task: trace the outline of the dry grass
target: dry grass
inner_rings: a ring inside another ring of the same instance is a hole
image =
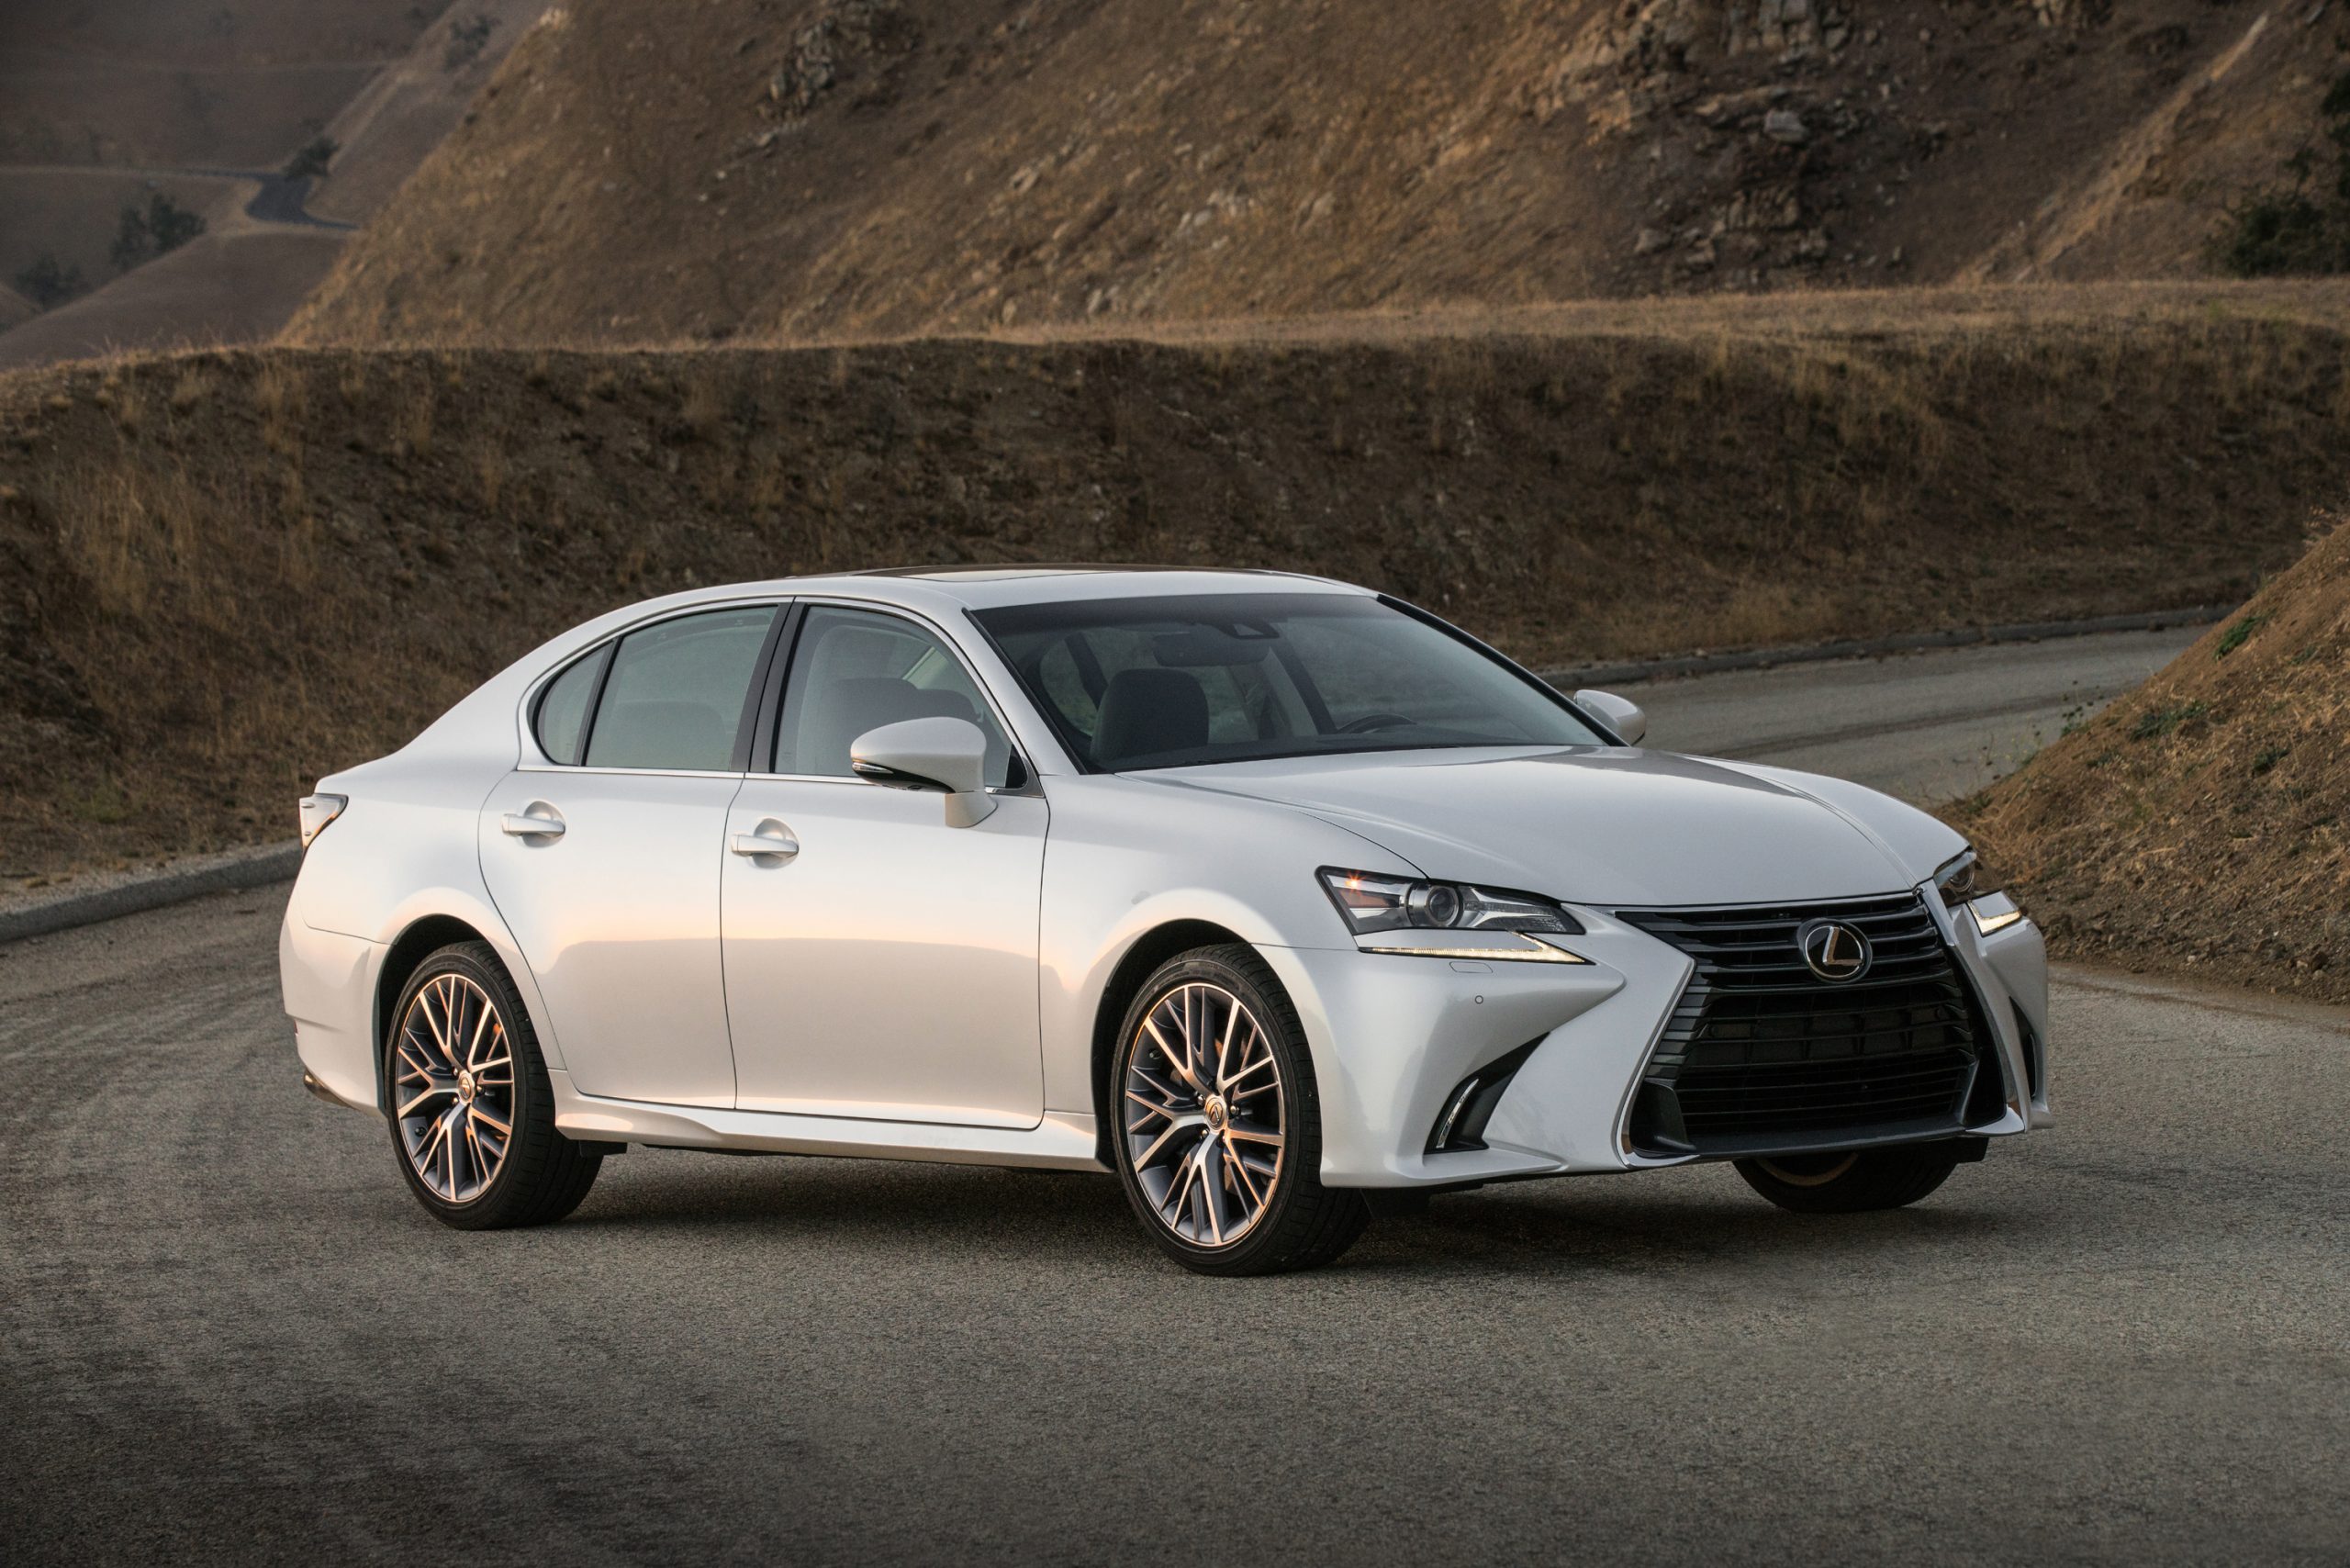
[[[1814,5],[1766,43],[1753,6],[1501,0],[1475,10],[1404,0],[1263,6],[1245,0],[1113,0],[1068,6],[910,6],[904,49],[838,50],[834,85],[803,109],[778,115],[766,90],[792,47],[766,0],[705,0],[689,6],[584,6],[522,40],[462,125],[364,231],[292,328],[301,342],[385,344],[493,329],[512,342],[867,341],[882,334],[1161,330],[1161,323],[1279,319],[1396,306],[1510,313],[1524,301],[1884,286],[1962,277],[2188,275],[2238,175],[2221,149],[2257,142],[2261,173],[2309,135],[2344,31],[2335,16],[2278,20],[2215,97],[2199,85],[2253,20],[2206,0],[2068,7],[2043,26],[2028,0],[1964,6],[1918,0],[1837,27]],[[1775,145],[1760,125],[1764,94],[1814,128],[1804,148]],[[803,18],[870,9],[850,0],[809,0]],[[2130,245],[2091,261],[2106,231],[2126,229]],[[2093,178],[2133,148],[2119,181]],[[1706,104],[1754,99],[1727,118]]]
[[[2149,682],[2046,750],[2020,772],[1955,809],[1953,816],[2011,879],[2065,955],[2203,972],[2221,980],[2334,1000],[2350,998],[2350,528],[2340,528]]]
[[[0,864],[40,868],[282,834],[287,801],[319,772],[396,746],[448,701],[536,641],[615,603],[688,585],[845,567],[981,559],[1156,560],[1300,568],[1375,584],[1443,610],[1535,662],[1599,658],[2163,607],[2238,598],[2298,550],[2307,515],[2350,486],[2343,386],[2350,340],[2325,320],[2323,290],[2160,297],[2116,318],[1988,293],[1911,303],[1899,325],[1803,330],[1718,308],[1468,340],[1456,331],[1280,334],[1274,340],[974,342],[667,353],[271,351],[137,359],[0,378],[0,554],[32,588],[0,602]],[[76,802],[133,799],[140,810],[97,822]]]

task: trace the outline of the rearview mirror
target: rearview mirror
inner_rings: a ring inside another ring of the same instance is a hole
[[[1586,689],[1573,693],[1573,701],[1597,714],[1629,747],[1640,745],[1647,732],[1648,719],[1643,709],[1628,700],[1610,692]]]
[[[986,790],[986,736],[977,725],[965,719],[941,716],[909,720],[880,726],[857,738],[851,746],[851,768],[859,778],[886,788],[945,793],[946,823],[954,827],[973,826],[995,811],[997,801]]]

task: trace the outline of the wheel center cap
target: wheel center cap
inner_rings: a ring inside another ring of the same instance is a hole
[[[470,1070],[461,1070],[457,1077],[458,1094],[462,1102],[469,1103],[475,1099],[476,1091],[476,1080]]]
[[[1226,1125],[1228,1114],[1226,1104],[1220,1095],[1211,1094],[1205,1101],[1203,1108],[1204,1116],[1211,1127],[1220,1130]]]

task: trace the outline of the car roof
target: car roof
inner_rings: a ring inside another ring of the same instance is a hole
[[[1002,563],[889,568],[743,584],[708,595],[774,592],[784,594],[833,594],[934,610],[951,608],[973,609],[1106,599],[1211,594],[1315,593],[1368,596],[1371,590],[1320,577],[1279,571],[1052,563]]]

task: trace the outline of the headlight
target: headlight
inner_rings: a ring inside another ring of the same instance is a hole
[[[1944,863],[1933,875],[1933,886],[1953,914],[1964,911],[1972,917],[1980,934],[1987,935],[2020,922],[2025,916],[2013,899],[1983,878],[1975,852],[1970,848]]]
[[[1934,872],[1933,884],[1948,907],[1956,910],[1979,893],[1994,890],[1978,884],[1980,870],[1977,855],[1971,847],[1946,862]]]
[[[1554,902],[1528,894],[1487,888],[1325,868],[1318,873],[1326,891],[1357,935],[1404,929],[1491,930],[1581,935],[1582,925]]]

